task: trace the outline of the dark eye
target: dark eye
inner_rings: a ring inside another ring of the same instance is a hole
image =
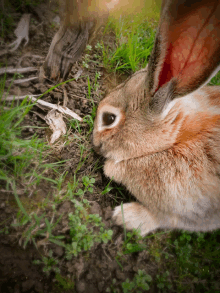
[[[115,115],[111,113],[105,112],[102,117],[103,123],[105,126],[108,126],[112,124],[115,120],[116,116]]]

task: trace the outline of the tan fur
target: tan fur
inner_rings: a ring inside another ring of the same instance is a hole
[[[132,150],[134,155],[126,158],[126,151],[123,145],[124,138],[119,138],[119,132],[117,140],[121,145],[121,150],[111,145],[108,152],[114,154],[105,163],[104,169],[105,175],[126,186],[129,191],[145,206],[145,217],[137,210],[144,207],[134,203],[129,205],[129,214],[125,207],[124,214],[127,228],[136,228],[140,225],[142,236],[157,227],[186,229],[190,230],[205,231],[220,228],[220,115],[216,115],[211,112],[204,112],[203,105],[206,101],[212,109],[212,99],[210,100],[209,96],[200,96],[196,95],[197,101],[200,106],[197,113],[189,114],[189,109],[185,115],[185,108],[181,106],[181,98],[179,104],[168,114],[164,121],[156,121],[155,129],[146,131],[143,142],[141,139],[143,132],[138,132],[136,141],[131,141],[130,145],[134,145]],[[123,225],[122,215],[118,206],[114,213],[113,218],[117,224]],[[149,154],[151,150],[146,154],[146,142],[150,143],[155,149],[159,147],[163,150]],[[94,142],[98,138],[104,142],[106,138],[105,135],[101,138],[101,134],[94,131]],[[170,125],[170,121],[176,113],[178,110],[178,115],[174,123]],[[131,217],[131,209],[135,215],[141,215],[137,221],[137,216]],[[146,221],[148,213],[151,220],[146,226]],[[204,88],[204,92],[210,93],[209,88]],[[167,141],[172,142],[171,146],[167,147]],[[155,216],[156,222],[152,221],[152,215]],[[113,133],[108,135],[113,135],[113,143],[115,142]],[[106,98],[110,103],[110,96]],[[216,109],[220,111],[220,104]],[[214,94],[218,94],[220,99],[219,91]],[[125,138],[129,141],[129,137]]]
[[[123,214],[120,206],[116,207],[112,217],[116,224],[121,225],[125,224],[128,229],[140,228],[142,236],[158,228],[175,228],[196,231],[209,231],[220,227],[220,87],[203,87],[204,80],[208,80],[214,69],[208,70],[202,73],[197,81],[198,85],[194,86],[190,83],[186,91],[186,82],[181,89],[181,82],[178,82],[178,93],[186,92],[186,95],[178,96],[175,90],[177,82],[175,77],[161,86],[155,94],[151,96],[151,90],[157,88],[158,80],[148,83],[147,78],[159,78],[165,53],[163,52],[161,60],[157,55],[151,58],[157,64],[152,64],[146,69],[135,73],[130,79],[107,96],[99,105],[93,133],[93,143],[96,149],[107,158],[104,167],[105,175],[124,185],[137,199],[140,203],[123,204]],[[102,115],[108,108],[120,111],[121,118],[115,127],[108,126],[108,130],[98,125],[98,121],[102,121]],[[164,7],[163,12],[167,13],[168,8]],[[201,5],[205,5],[205,0],[203,0]],[[172,4],[179,0],[173,0]],[[190,12],[189,16],[195,15]],[[158,53],[154,50],[153,55]]]

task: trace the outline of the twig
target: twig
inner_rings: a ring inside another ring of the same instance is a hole
[[[8,101],[21,100],[25,99],[28,95],[20,96],[15,96],[9,95],[11,96],[7,96],[6,98],[2,98],[6,101]],[[41,95],[35,95],[32,97],[38,97]]]
[[[35,111],[32,111],[32,113],[33,113],[39,117],[43,120],[45,121],[45,117],[41,114]]]
[[[66,89],[64,87],[63,91],[64,95],[63,103],[63,107],[66,107],[68,102],[68,98]]]
[[[38,77],[29,77],[31,78],[21,79],[16,80],[12,81],[14,80],[12,79],[6,81],[9,82],[14,81],[13,82],[13,84],[20,84],[34,80],[38,79]]]
[[[29,72],[33,72],[38,70],[38,68],[34,67],[19,68],[15,68],[11,66],[9,67],[1,68],[0,71],[0,75],[7,73],[13,74],[18,73],[20,74]]]
[[[47,102],[40,99],[37,99],[33,96],[25,95],[27,96],[16,96],[18,97],[9,96],[5,99],[6,101],[19,100],[23,99],[27,97],[30,100],[34,102],[36,102],[42,105],[43,106],[53,109],[58,110],[58,111],[71,117],[78,120],[78,121],[82,122],[84,120],[81,117],[71,110],[66,107],[63,107],[59,105],[55,105]]]
[[[25,54],[19,59],[19,60],[16,67],[20,67],[21,65],[22,60],[25,58],[31,58],[31,60],[36,59],[44,59],[45,57],[38,55],[31,55],[31,53],[29,52]]]

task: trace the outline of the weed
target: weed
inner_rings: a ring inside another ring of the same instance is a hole
[[[85,54],[83,58],[82,65],[83,63],[83,67],[88,69],[89,68],[90,56],[89,54]]]
[[[98,80],[100,79],[101,75],[101,73],[100,72],[96,72],[95,75],[95,79],[93,88],[95,92],[98,90],[100,85],[99,86]]]
[[[82,130],[81,129],[81,125],[77,119],[72,119],[71,121],[70,119],[70,124],[72,128],[80,134],[81,134]]]
[[[74,289],[75,283],[73,282],[69,279],[60,275],[61,274],[57,274],[56,273],[55,278],[57,282],[57,286],[61,289],[67,290],[72,289]]]
[[[113,232],[112,230],[105,230],[102,222],[102,218],[98,215],[94,214],[89,214],[89,210],[90,206],[88,200],[84,198],[84,195],[87,191],[91,193],[93,192],[93,184],[95,183],[95,179],[84,176],[82,180],[84,188],[77,191],[76,194],[82,201],[78,201],[75,197],[71,200],[75,207],[74,213],[70,213],[69,216],[70,238],[70,243],[66,245],[66,255],[67,259],[71,259],[72,255],[77,256],[79,252],[89,250],[96,243],[102,242],[107,243],[111,239]]]
[[[83,119],[84,122],[88,124],[87,125],[89,126],[89,129],[87,133],[87,136],[91,134],[90,133],[93,131],[94,119],[95,113],[94,115],[93,111],[91,115],[86,115]],[[94,112],[96,111],[96,107],[95,106]]]
[[[10,227],[6,226],[0,230],[0,234],[3,234],[8,235],[9,233],[9,228]]]
[[[127,232],[125,229],[124,232],[125,237],[124,235],[125,240],[122,246],[120,251],[117,252],[117,255],[115,259],[118,264],[123,271],[123,267],[120,261],[124,259],[123,255],[124,256],[126,254],[130,254],[140,252],[146,249],[147,247],[147,246],[144,242],[144,240],[142,236],[140,234],[140,230],[134,230],[131,232]]]
[[[109,186],[113,179],[112,178],[101,193],[101,195],[104,195],[110,192],[113,188],[114,187]]]
[[[157,280],[157,287],[162,290],[162,292],[170,292],[170,291],[172,287],[170,280],[168,280],[169,275],[170,275],[168,271],[165,272],[160,275],[159,274],[156,276]],[[167,290],[168,288],[168,291]]]
[[[137,274],[135,274],[135,275],[132,281],[131,281],[128,279],[126,279],[126,281],[122,283],[122,288],[124,293],[135,292],[139,293],[147,291],[150,289],[149,284],[152,280],[151,276],[147,274],[146,273],[144,270],[138,270]],[[143,290],[145,291],[142,291]]]
[[[112,282],[111,286],[106,289],[106,292],[117,293],[119,293],[119,290],[117,289],[115,289],[116,279],[113,279]]]
[[[99,50],[103,50],[104,46],[103,43],[97,42],[97,44],[95,46],[96,49]]]
[[[95,243],[99,243],[102,242],[107,243],[111,239],[113,232],[112,230],[105,230],[102,222],[102,218],[97,215],[93,214],[89,214],[84,206],[87,202],[85,199],[82,204],[75,200],[73,200],[75,207],[75,212],[69,214],[69,223],[70,231],[71,243],[66,245],[66,255],[67,259],[71,259],[73,255],[77,256],[79,252],[84,251],[91,249]]]
[[[140,230],[134,230],[131,232],[127,232],[126,235],[126,239],[124,243],[123,244],[123,253],[126,254],[130,254],[135,252],[139,252],[145,250],[147,246],[144,242],[143,238],[140,234]]]
[[[58,274],[60,273],[60,269],[57,267],[59,262],[58,260],[53,257],[53,252],[51,249],[48,254],[48,257],[42,256],[42,260],[34,260],[33,263],[37,265],[41,265],[42,264],[44,265],[43,270],[44,274],[45,272],[47,276],[48,275],[52,272],[56,272],[54,273]]]

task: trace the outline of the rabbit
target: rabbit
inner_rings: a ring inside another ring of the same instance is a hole
[[[200,1],[186,0],[168,0],[162,2],[161,16],[153,50],[146,68],[136,72],[126,81],[118,86],[100,102],[94,124],[93,139],[94,150],[106,158],[104,166],[104,172],[106,176],[123,185],[137,198],[138,202],[134,202],[123,204],[123,210],[120,205],[114,209],[112,218],[116,225],[125,225],[126,229],[139,229],[142,236],[147,234],[159,228],[180,229],[191,231],[209,231],[220,228],[220,86],[205,86],[220,68],[220,2],[216,0],[204,0]]]

